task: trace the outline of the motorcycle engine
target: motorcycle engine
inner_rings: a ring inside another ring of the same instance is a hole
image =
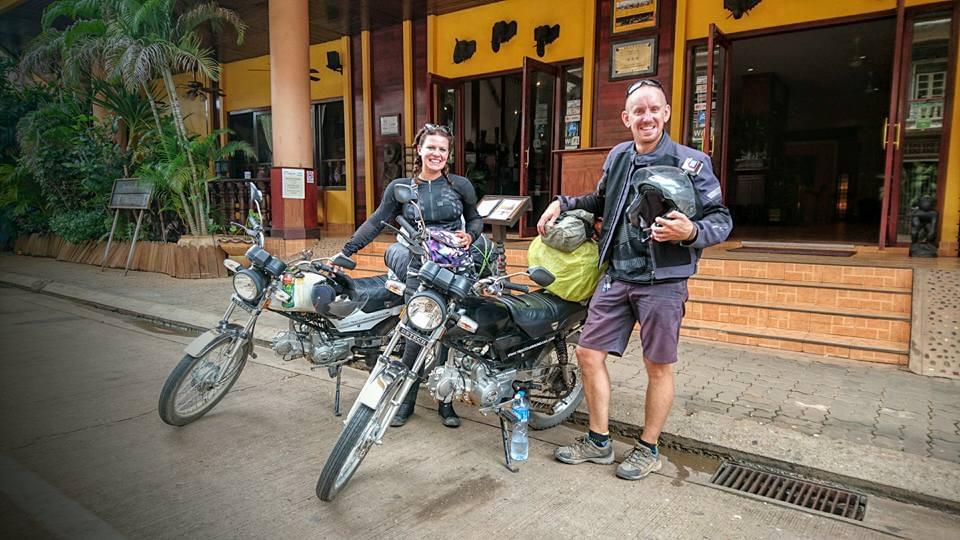
[[[293,331],[282,331],[275,336],[271,343],[271,348],[286,361],[306,356],[312,363],[320,365],[334,363],[346,359],[349,355],[354,342],[353,338],[347,338],[335,340],[327,340],[314,330],[307,333],[300,333]]]
[[[500,403],[505,396],[512,396],[513,392],[512,386],[517,370],[511,370],[498,373],[489,373],[487,369],[483,364],[464,357],[459,357],[446,365],[436,367],[431,373],[427,382],[431,394],[439,401],[447,401],[458,400],[483,408],[490,407]]]

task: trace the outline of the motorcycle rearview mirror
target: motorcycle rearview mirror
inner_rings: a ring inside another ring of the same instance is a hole
[[[399,184],[394,187],[394,195],[397,201],[402,204],[405,204],[409,202],[414,202],[418,200],[418,196],[416,190],[414,190],[412,186],[405,184]]]
[[[250,198],[251,202],[255,202],[255,203],[259,204],[263,202],[263,197],[262,193],[256,186],[253,182],[247,182],[250,190]]]
[[[542,267],[538,266],[536,267],[532,267],[528,269],[528,275],[533,282],[542,287],[550,286],[555,280],[555,276],[549,271]]]

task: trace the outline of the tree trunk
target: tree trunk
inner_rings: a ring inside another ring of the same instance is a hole
[[[145,82],[142,85],[144,91],[148,98],[149,102],[151,106],[151,111],[153,115],[158,131],[158,133],[162,133],[162,125],[157,105],[153,95],[149,87]]]
[[[181,143],[181,147],[186,154],[189,164],[192,182],[196,186],[200,186],[200,181],[197,175],[197,169],[190,149],[182,113],[180,105],[172,75],[169,69],[163,68],[163,77],[171,104],[171,109],[174,120]],[[206,216],[202,215],[194,215],[194,220],[201,235],[207,235]],[[184,209],[189,212],[191,207]]]

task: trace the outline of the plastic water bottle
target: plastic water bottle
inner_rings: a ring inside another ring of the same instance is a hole
[[[528,430],[529,404],[525,397],[525,392],[521,390],[514,397],[512,405],[512,410],[519,420],[513,424],[511,439],[511,459],[515,461],[526,461],[528,458],[529,445],[528,440]]]

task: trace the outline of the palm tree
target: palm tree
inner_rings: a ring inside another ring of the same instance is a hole
[[[177,15],[176,8],[177,0],[108,0],[103,3],[107,13],[107,32],[109,43],[106,56],[108,63],[128,88],[141,88],[159,74],[166,89],[179,143],[187,158],[193,186],[189,191],[191,198],[200,197],[204,199],[202,206],[206,206],[206,182],[199,178],[193,155],[189,150],[190,144],[173,76],[174,72],[191,72],[213,80],[219,80],[220,68],[212,49],[204,47],[197,30],[200,25],[210,23],[216,30],[227,24],[235,29],[238,44],[242,43],[246,27],[236,12],[221,7],[215,2],[198,3]],[[206,215],[191,227],[191,234],[207,235]],[[202,194],[196,192],[200,185],[203,190]]]
[[[174,196],[178,203],[172,204],[192,232],[200,229],[202,223],[205,230],[209,209],[206,203],[206,199],[195,192],[196,183],[192,180],[199,175],[204,183],[215,178],[209,176],[209,168],[192,166],[186,156],[195,156],[204,163],[210,163],[238,153],[248,156],[255,155],[251,146],[244,141],[232,141],[223,146],[219,145],[219,137],[228,130],[218,130],[204,136],[196,136],[189,139],[187,152],[182,151],[179,145],[179,137],[168,121],[167,128],[160,132],[151,132],[151,137],[155,137],[154,157],[137,171],[137,176],[154,187],[154,192],[161,196]]]

